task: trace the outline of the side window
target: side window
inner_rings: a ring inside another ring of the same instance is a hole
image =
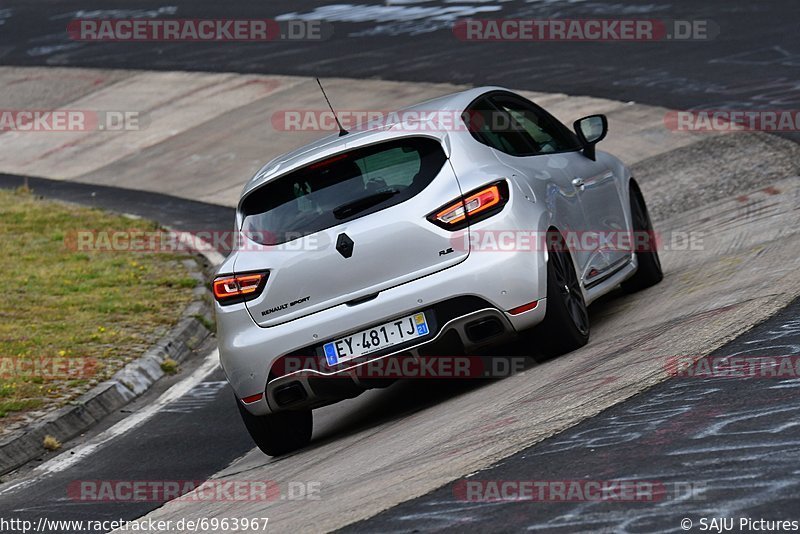
[[[506,109],[499,108],[488,99],[482,99],[469,108],[464,114],[463,119],[472,135],[480,142],[493,148],[514,156],[526,156],[536,153],[536,148],[532,140],[518,124]]]
[[[510,114],[514,121],[514,126],[523,130],[530,138],[535,145],[535,154],[542,154],[575,150],[580,148],[575,136],[564,126],[554,118],[522,99],[509,95],[498,95],[491,98],[494,104],[500,109]]]
[[[563,125],[547,113],[526,101],[513,95],[500,93],[491,95],[476,102],[464,113],[464,120],[474,137],[480,142],[508,154],[516,156],[527,156],[576,150],[581,149],[577,138]]]

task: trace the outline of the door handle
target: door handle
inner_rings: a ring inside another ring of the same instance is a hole
[[[571,182],[574,187],[582,191],[584,188],[585,184],[583,179],[578,177],[575,177]]]

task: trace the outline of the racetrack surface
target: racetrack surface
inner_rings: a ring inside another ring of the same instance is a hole
[[[699,231],[705,236],[703,250],[663,252],[666,277],[660,286],[633,296],[615,296],[592,307],[593,337],[589,346],[501,381],[453,383],[444,388],[425,381],[406,382],[318,411],[314,443],[307,449],[280,459],[269,459],[254,450],[217,475],[225,480],[274,480],[284,485],[290,482],[319,482],[323,499],[314,502],[282,500],[266,503],[174,501],[148,515],[153,518],[170,518],[267,514],[273,523],[288,528],[327,530],[370,515],[488,465],[608,407],[665,378],[670,356],[701,354],[738,334],[789,302],[800,283],[794,264],[800,242],[791,222],[796,215],[799,179],[795,177],[775,182],[749,194],[717,202],[681,214],[657,225],[659,231]],[[162,432],[147,425],[131,436],[158,444]],[[107,449],[114,456],[130,437],[125,433]],[[678,160],[665,163],[664,176],[681,171]],[[156,465],[147,472],[165,478],[174,472]],[[235,421],[235,412],[231,408],[216,413]],[[91,509],[70,503],[73,512],[91,513]],[[85,469],[74,469],[67,476],[85,476]],[[102,509],[114,511],[114,503]],[[226,401],[221,394],[214,403]],[[649,166],[656,177],[659,169]]]
[[[673,2],[665,6],[646,1],[462,2],[460,14],[490,17],[618,17],[709,18],[722,32],[713,41],[674,43],[462,43],[445,24],[414,21],[409,10],[454,7],[452,2],[358,2],[332,17],[335,37],[323,43],[213,44],[173,43],[74,43],[65,36],[66,22],[88,13],[124,17],[318,17],[318,2],[148,2],[133,10],[106,11],[107,3],[10,1],[0,7],[0,63],[31,68],[0,67],[0,108],[57,107],[142,110],[151,121],[141,132],[24,135],[3,133],[0,142],[0,186],[18,185],[22,174],[43,178],[30,181],[41,194],[154,218],[176,229],[228,229],[241,183],[267,159],[318,136],[321,132],[276,132],[271,113],[292,108],[323,109],[312,75],[323,76],[334,104],[340,109],[397,107],[467,86],[488,83],[518,88],[566,122],[592,112],[608,113],[612,132],[600,148],[620,155],[632,167],[657,218],[656,229],[668,236],[700,236],[700,249],[684,250],[674,241],[662,254],[666,275],[663,284],[636,295],[613,294],[591,306],[592,340],[586,348],[553,360],[529,363],[525,372],[498,381],[409,380],[315,412],[314,440],[308,449],[273,460],[252,449],[219,370],[199,378],[198,388],[165,405],[145,421],[115,435],[79,462],[68,456],[125,418],[123,414],[49,459],[69,464],[59,471],[26,469],[0,488],[0,517],[134,518],[149,511],[147,518],[269,516],[272,529],[324,531],[352,525],[358,531],[473,528],[514,531],[525,528],[677,530],[677,516],[716,512],[715,503],[727,503],[723,512],[780,516],[780,507],[797,510],[796,485],[788,472],[796,446],[792,411],[749,422],[721,440],[701,438],[708,451],[692,451],[688,444],[714,423],[795,406],[782,400],[793,384],[728,381],[722,385],[666,379],[669,358],[749,347],[782,350],[768,335],[792,323],[796,306],[768,320],[800,293],[798,221],[800,152],[795,144],[766,135],[688,135],[665,129],[665,109],[798,109],[800,41],[796,31],[796,2]],[[660,477],[666,480],[706,481],[715,498],[705,503],[671,503],[657,510],[628,503],[622,506],[478,505],[469,512],[453,502],[451,484],[478,470],[480,478]],[[65,487],[79,479],[187,480],[212,476],[222,480],[274,480],[284,489],[289,482],[319,483],[321,501],[252,502],[88,503],[70,500]],[[616,422],[634,412],[654,426],[620,445]],[[135,415],[145,410],[181,378],[165,383],[131,408]],[[722,480],[728,472],[750,473],[763,492]],[[765,327],[725,345],[766,318]],[[642,447],[664,447],[670,454],[642,453]],[[663,417],[661,407],[685,415],[682,419]],[[535,346],[500,348],[534,354]],[[797,353],[794,338],[784,341],[788,353]],[[669,404],[642,411],[664,397]],[[563,471],[562,463],[584,468]],[[714,411],[702,401],[714,398]]]
[[[0,517],[25,519],[35,523],[42,517],[57,520],[102,520],[135,519],[161,504],[158,500],[116,500],[88,498],[86,491],[81,492],[81,482],[118,480],[123,481],[202,481],[211,476],[221,467],[247,452],[250,447],[249,437],[236,416],[232,393],[220,369],[206,376],[182,396],[163,406],[152,418],[128,432],[115,432],[114,425],[126,423],[128,414],[140,414],[197,365],[184,364],[179,377],[165,379],[144,396],[134,401],[119,413],[109,417],[98,427],[70,443],[68,451],[62,455],[45,455],[5,485],[0,485]],[[81,461],[74,461],[74,454],[84,450],[105,433],[116,435],[110,446],[99,446]],[[215,433],[198,440],[196,434],[210,422],[214,421]],[[46,532],[73,532],[70,528],[51,528]],[[57,465],[64,462],[70,465]]]
[[[340,532],[449,532],[478,531],[509,532],[552,532],[601,531],[622,533],[677,531],[683,518],[699,528],[701,518],[735,517],[737,528],[741,518],[797,521],[799,480],[796,473],[800,448],[800,428],[795,419],[800,406],[799,381],[791,376],[732,378],[721,373],[715,377],[680,376],[664,382],[552,438],[504,459],[496,465],[346,528]],[[651,481],[666,490],[652,500],[614,501],[512,500],[479,500],[489,492],[475,491],[472,502],[466,498],[465,481],[488,484],[506,481],[576,481],[585,480]],[[738,357],[790,357],[796,362],[800,352],[800,299],[775,316],[712,353],[728,362]]]
[[[800,290],[800,278],[795,264],[800,245],[800,233],[795,225],[800,188],[800,177],[789,177],[767,188],[691,210],[656,226],[667,234],[674,230],[704,233],[702,250],[662,252],[666,279],[656,287],[631,296],[617,295],[592,308],[593,337],[586,347],[506,379],[480,384],[421,409],[405,384],[320,411],[322,416],[345,414],[359,425],[388,404],[404,416],[370,424],[352,433],[336,428],[317,431],[310,448],[272,460],[255,450],[217,475],[223,480],[263,479],[320,483],[322,499],[317,502],[279,500],[269,503],[205,503],[201,508],[191,502],[170,502],[146,517],[175,520],[199,514],[226,518],[235,513],[267,514],[274,523],[291,530],[331,530],[362,519],[490,465],[531,444],[555,434],[667,378],[670,357],[704,355],[787,305]]]
[[[592,306],[593,337],[588,347],[499,381],[409,381],[316,411],[315,439],[306,450],[273,460],[254,450],[228,465],[248,444],[239,426],[234,448],[223,434],[206,440],[205,433],[239,421],[223,387],[215,394],[200,426],[180,416],[173,430],[184,437],[168,445],[161,440],[161,414],[104,442],[101,448],[55,475],[49,468],[23,474],[23,485],[4,489],[11,513],[42,514],[42,508],[27,512],[19,504],[46,493],[51,513],[90,519],[100,511],[132,518],[160,503],[87,505],[68,501],[63,489],[89,472],[81,464],[98,459],[92,475],[102,480],[116,480],[127,471],[120,458],[136,461],[135,479],[183,479],[188,471],[203,479],[210,474],[223,480],[273,480],[285,488],[290,482],[319,484],[320,501],[226,502],[173,501],[148,514],[147,518],[259,516],[265,512],[273,523],[287,529],[330,530],[368,517],[495,462],[600,412],[666,378],[665,363],[670,356],[704,354],[789,304],[800,283],[794,263],[800,246],[794,224],[798,202],[798,147],[790,142],[755,134],[693,136],[666,131],[662,126],[665,110],[598,99],[537,94],[533,97],[565,120],[596,110],[608,112],[613,131],[604,145],[631,163],[647,198],[652,198],[657,230],[668,236],[693,233],[700,237],[700,250],[683,250],[677,245],[662,253],[667,278],[659,286],[633,296],[615,295]],[[186,146],[187,155],[208,125],[188,122],[183,129],[167,131],[195,108],[168,107],[163,124],[152,124],[144,143],[130,131],[131,143],[109,140],[96,132],[80,137],[66,150],[78,150],[87,163],[78,162],[73,178],[62,175],[70,153],[50,152],[64,140],[41,135],[32,146],[17,134],[0,149],[4,171],[23,163],[59,179],[31,183],[58,196],[103,204],[150,216],[179,229],[191,229],[199,220],[221,225],[229,209],[202,203],[181,203],[176,197],[108,188],[102,182],[138,167],[137,185],[202,199],[215,190],[235,199],[236,175],[214,182],[212,173],[193,175],[166,159],[147,159],[142,153],[165,150],[161,145]],[[411,99],[415,89],[434,94],[453,90],[447,86],[337,81],[341,93],[349,95],[371,83]],[[305,81],[284,79],[265,95],[252,95],[264,115],[284,104],[280,89],[296,94]],[[87,71],[78,76],[79,99],[113,98],[118,86],[82,89],[88,79],[112,79],[119,74]],[[155,450],[162,450],[168,469],[159,461],[144,465],[129,454],[131,440],[144,440]],[[36,76],[58,76],[58,72],[6,70],[5,83],[18,79],[35,86]],[[197,466],[184,472],[181,459],[199,438],[209,453],[195,459]],[[208,82],[237,88],[235,80],[181,75],[199,87]],[[106,142],[143,147],[126,154],[105,149]],[[152,83],[173,83],[175,75],[144,75]],[[666,201],[686,190],[696,189],[680,206]],[[228,116],[242,114],[236,107],[215,115],[214,120],[229,122]],[[26,160],[14,159],[14,145],[29,150]],[[240,170],[250,163],[235,158],[224,164]],[[36,158],[35,147],[58,159]],[[298,139],[275,135],[281,143],[297,143]],[[79,172],[86,164],[93,166],[87,175]],[[19,184],[19,178],[6,178],[8,185]],[[171,169],[175,179],[162,179]]]

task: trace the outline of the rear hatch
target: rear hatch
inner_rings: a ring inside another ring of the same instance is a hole
[[[426,216],[444,204],[460,197],[462,193],[455,175],[438,140],[425,137],[405,137],[353,149],[310,164],[267,182],[247,195],[239,204],[244,242],[237,255],[234,268],[237,273],[269,271],[264,292],[246,304],[254,320],[263,327],[278,324],[340,304],[370,298],[381,291],[450,267],[464,260],[469,253],[468,247],[453,247],[452,234],[428,221]]]

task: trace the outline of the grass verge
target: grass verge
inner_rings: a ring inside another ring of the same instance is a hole
[[[0,305],[0,433],[14,422],[48,409],[60,406],[109,377],[126,363],[142,354],[160,336],[166,333],[192,298],[192,290],[198,283],[182,263],[189,254],[118,251],[78,251],[67,245],[69,236],[80,231],[151,231],[158,228],[154,222],[120,216],[99,210],[43,200],[24,190],[0,191],[0,272],[6,273],[6,286]]]

